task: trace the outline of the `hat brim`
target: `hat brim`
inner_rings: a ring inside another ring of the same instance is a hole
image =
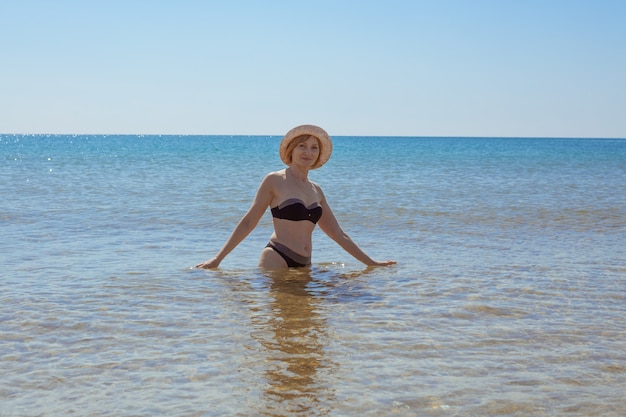
[[[301,125],[292,129],[285,135],[281,141],[279,151],[281,160],[287,165],[292,164],[287,153],[287,149],[291,141],[296,138],[303,135],[310,135],[316,137],[320,143],[320,154],[318,159],[311,169],[317,169],[326,163],[330,158],[332,151],[332,142],[330,137],[324,129],[314,125]]]

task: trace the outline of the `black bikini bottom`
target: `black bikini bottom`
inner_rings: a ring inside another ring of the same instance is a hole
[[[296,253],[290,249],[286,246],[279,243],[270,241],[266,246],[266,247],[270,248],[280,255],[286,262],[288,267],[305,267],[311,265],[311,258],[300,255]]]

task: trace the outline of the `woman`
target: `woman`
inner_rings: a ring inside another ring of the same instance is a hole
[[[321,188],[307,178],[309,170],[319,168],[329,160],[332,150],[332,143],[330,137],[322,128],[311,125],[302,125],[290,130],[282,140],[279,148],[281,160],[289,167],[280,171],[270,173],[264,178],[250,208],[240,221],[225,244],[215,257],[195,266],[199,268],[217,268],[222,261],[256,226],[268,207],[272,209],[274,231],[267,246],[262,251],[258,266],[264,268],[306,267],[311,265],[312,241],[312,233],[317,223],[327,235],[358,260],[369,266],[385,266],[397,263],[389,260],[380,262],[372,259],[360,249],[340,227],[325,198]]]

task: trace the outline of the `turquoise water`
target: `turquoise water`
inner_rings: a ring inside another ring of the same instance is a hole
[[[372,258],[398,260],[395,267],[367,269],[318,231],[315,235],[312,271],[273,273],[256,269],[259,254],[272,232],[269,212],[250,236],[214,272],[189,268],[215,254],[249,205],[264,174],[282,167],[276,151],[281,137],[169,136],[1,136],[0,141],[0,208],[2,276],[0,286],[0,416],[64,415],[172,415],[487,416],[622,416],[626,411],[623,391],[626,384],[626,140],[572,139],[338,137],[332,159],[310,177],[321,185],[342,226]]]

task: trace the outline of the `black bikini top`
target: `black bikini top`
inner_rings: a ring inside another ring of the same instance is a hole
[[[284,219],[294,221],[301,221],[308,220],[315,224],[318,222],[322,215],[322,207],[317,202],[308,207],[299,199],[292,198],[286,200],[277,206],[272,208],[271,209],[272,217],[280,219]]]

